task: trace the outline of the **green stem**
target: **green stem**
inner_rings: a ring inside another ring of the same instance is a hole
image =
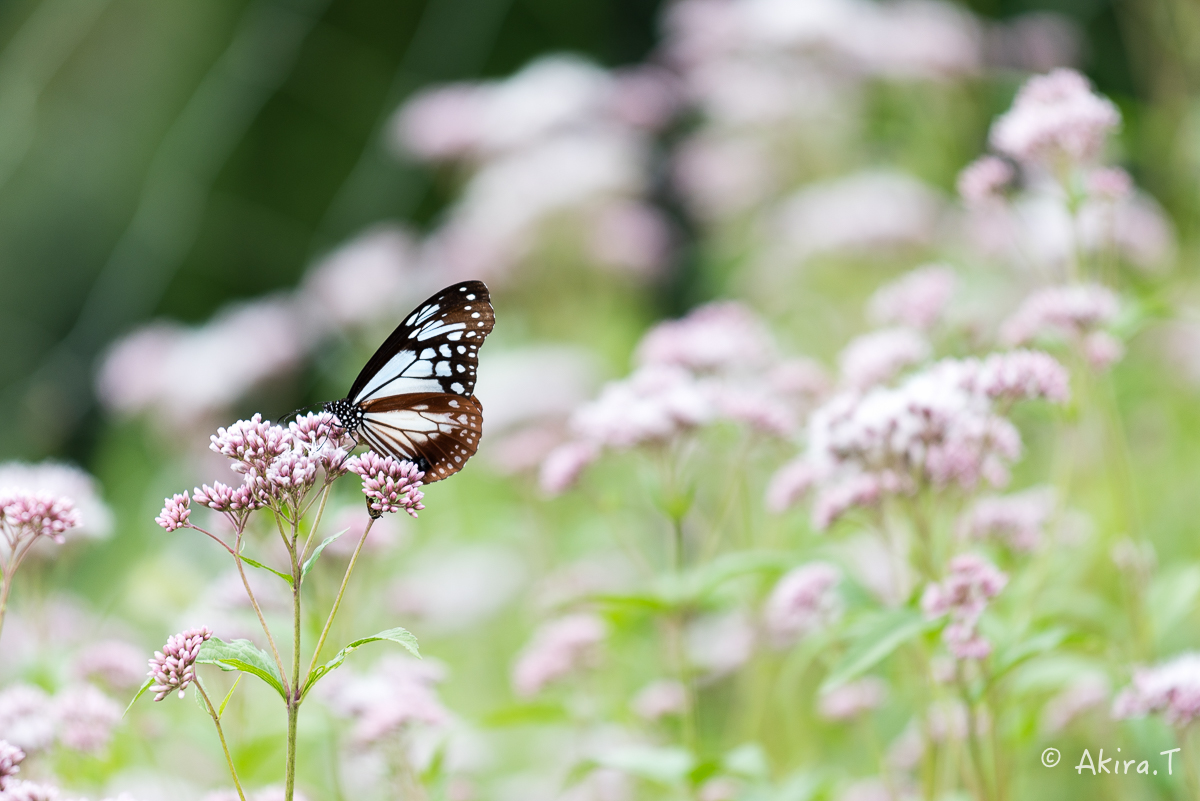
[[[233,553],[236,566],[243,583],[244,588],[266,636],[282,680],[284,684],[285,695],[289,695],[290,691],[288,687],[285,668],[273,637],[266,622],[260,607],[248,581],[240,555],[242,531],[237,531]]]
[[[198,679],[194,682],[215,725],[233,782],[237,791],[240,801],[246,801],[239,779],[224,736],[218,712],[207,695]]]
[[[979,742],[978,731],[978,720],[962,672],[961,664],[957,670],[957,678],[962,700],[966,709],[968,730],[967,735],[968,752],[978,783],[980,798],[984,801],[990,801],[993,797],[990,789],[984,761],[982,749]]]
[[[0,635],[2,635],[7,608],[9,593],[12,577],[9,575],[3,575],[0,579],[1,584],[0,587]]]
[[[334,603],[317,643],[310,666],[306,674],[302,689],[297,696],[301,698],[307,689],[313,673],[317,665],[322,648],[340,605],[350,578],[361,550],[376,518],[371,517],[357,545],[348,565]]]
[[[316,517],[313,523],[300,554],[299,562],[303,563],[308,556],[309,548],[320,525],[332,485],[328,483],[322,493],[321,498]]]
[[[294,792],[296,751],[296,742],[298,715],[302,697],[300,691],[301,629],[302,619],[301,594],[302,586],[301,565],[297,548],[299,533],[298,519],[292,523],[289,552],[291,557],[293,596],[293,627],[292,692],[288,699],[288,727],[287,760],[285,783],[285,801],[292,801]]]

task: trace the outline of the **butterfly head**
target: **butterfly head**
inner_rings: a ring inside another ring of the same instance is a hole
[[[362,420],[362,410],[347,398],[324,403],[323,408],[325,412],[332,414],[336,417],[341,425],[349,431],[353,431],[358,428]]]

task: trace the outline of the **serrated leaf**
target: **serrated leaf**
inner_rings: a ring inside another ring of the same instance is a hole
[[[232,697],[240,682],[241,676],[240,674],[235,680],[231,688],[221,703],[217,711],[217,716],[219,720],[222,716],[228,703]]]
[[[132,706],[150,689],[154,682],[153,678],[147,678],[138,690],[135,695],[126,708],[122,716],[127,715]]]
[[[197,662],[205,664],[213,664],[226,671],[238,671],[255,675],[272,687],[286,700],[286,695],[277,667],[270,655],[258,648],[248,640],[241,639],[226,643],[218,638],[214,637],[202,644]]]
[[[275,569],[258,562],[248,557],[241,555],[240,557],[241,561],[253,567],[267,571],[274,574],[287,582],[289,586],[293,586],[293,580],[291,576]]]
[[[818,691],[823,693],[861,676],[892,653],[902,645],[936,626],[936,621],[927,621],[920,612],[905,608],[882,613],[859,635],[842,658],[825,679]]]
[[[420,655],[416,637],[402,627],[397,627],[354,641],[342,649],[331,659],[323,665],[314,669],[304,689],[305,696],[320,679],[333,670],[341,666],[349,654],[366,644],[379,641],[390,641],[398,643],[419,659]]]
[[[635,746],[613,750],[594,759],[596,765],[613,769],[635,776],[666,785],[676,785],[683,782],[696,765],[696,761],[693,755],[685,749],[676,747],[665,747],[661,748],[641,746]]]
[[[317,547],[309,558],[302,567],[301,575],[301,579],[307,576],[310,571],[325,548],[330,544],[349,531],[349,527],[324,539]]]

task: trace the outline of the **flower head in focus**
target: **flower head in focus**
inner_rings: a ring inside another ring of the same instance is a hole
[[[172,692],[178,692],[180,698],[184,697],[186,688],[195,677],[195,664],[202,645],[214,635],[206,626],[173,635],[168,639],[162,651],[156,652],[154,658],[149,660],[149,676],[154,682],[150,689],[156,694],[154,700],[160,701]]]
[[[0,528],[11,550],[15,553],[21,543],[28,542],[38,538],[47,538],[59,543],[64,542],[64,532],[81,524],[81,517],[70,498],[56,497],[46,493],[20,490],[0,489]]]
[[[424,473],[412,462],[398,460],[391,456],[381,456],[370,451],[361,456],[351,458],[347,463],[347,469],[361,476],[363,480],[363,493],[367,496],[369,507],[373,514],[379,514],[403,511],[415,518],[418,511],[425,508],[421,502],[424,496],[420,489]]]
[[[942,582],[929,584],[922,595],[921,606],[927,617],[931,619],[949,614],[950,622],[943,631],[943,639],[956,659],[984,659],[991,651],[991,644],[980,635],[977,629],[978,623],[990,600],[1000,593],[1008,581],[1007,576],[985,559],[973,554],[962,554],[951,559],[948,573]]]
[[[155,522],[167,531],[171,532],[189,526],[190,510],[191,499],[187,492],[177,494],[165,500],[164,506],[159,516],[155,518]]]

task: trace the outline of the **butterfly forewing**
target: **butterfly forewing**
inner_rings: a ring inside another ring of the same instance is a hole
[[[426,483],[441,480],[459,471],[476,451],[482,431],[482,407],[476,398],[443,393],[417,393],[368,400],[362,407],[363,414],[359,431],[371,448],[377,452],[416,462],[426,462]]]
[[[348,398],[358,406],[374,399],[421,393],[446,393],[469,398],[473,393],[477,375],[479,347],[494,325],[494,314],[486,285],[478,281],[468,281],[443,289],[418,307],[395,329],[362,370],[352,386]]]
[[[327,405],[359,435],[360,442],[380,453],[415,462],[425,471],[425,483],[436,482],[458,472],[476,451],[482,431],[482,406],[473,396],[477,375],[479,347],[494,325],[494,315],[487,286],[477,280],[446,287],[415,309],[391,334],[358,375],[346,399]]]

